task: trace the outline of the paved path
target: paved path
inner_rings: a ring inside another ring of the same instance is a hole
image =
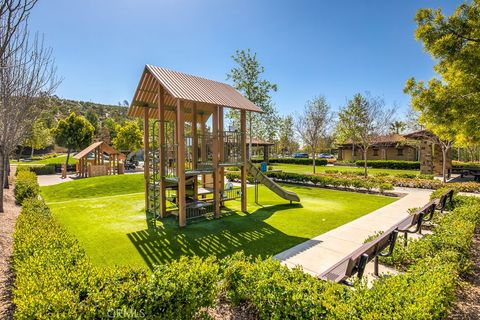
[[[408,215],[408,208],[414,208],[421,207],[429,201],[431,190],[414,189],[404,188],[395,188],[395,192],[404,193],[405,196],[394,202],[373,212],[298,245],[276,255],[274,257],[289,267],[301,266],[303,270],[315,276],[320,274],[349,254],[361,246],[366,238],[378,231],[384,231],[397,223]]]

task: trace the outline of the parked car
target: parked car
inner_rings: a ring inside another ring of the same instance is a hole
[[[307,153],[295,153],[293,156],[293,158],[309,158],[309,154]]]
[[[326,159],[331,159],[335,158],[333,155],[324,153],[322,153],[318,156],[321,158]]]

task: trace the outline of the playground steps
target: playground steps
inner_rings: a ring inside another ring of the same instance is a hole
[[[301,202],[297,194],[293,192],[286,190],[272,180],[261,172],[251,161],[248,161],[247,169],[249,174],[253,176],[254,178],[276,194],[282,198],[290,201]]]

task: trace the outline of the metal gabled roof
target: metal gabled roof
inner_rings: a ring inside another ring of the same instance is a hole
[[[155,108],[158,102],[158,83],[164,88],[164,103],[167,108],[166,116],[167,120],[172,117],[169,113],[173,113],[171,109],[174,107],[178,99],[184,101],[189,109],[195,103],[199,111],[209,115],[212,111],[212,106],[220,106],[256,112],[263,112],[260,108],[243,96],[231,86],[227,84],[171,70],[150,65],[146,65],[133,99],[128,114],[132,116],[141,116],[144,112],[143,108],[150,108],[149,113],[149,117],[155,117],[158,112]]]

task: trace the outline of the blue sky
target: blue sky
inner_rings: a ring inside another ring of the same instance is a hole
[[[53,48],[59,75],[65,79],[56,92],[60,97],[113,104],[125,100],[130,101],[145,64],[152,64],[224,82],[226,74],[233,66],[231,56],[237,49],[250,48],[258,54],[259,59],[266,69],[265,77],[278,85],[279,90],[272,97],[280,113],[287,114],[302,108],[307,100],[319,94],[325,95],[334,110],[355,93],[367,91],[384,98],[388,105],[397,104],[403,112],[408,107],[409,97],[402,92],[406,80],[412,76],[422,79],[429,79],[434,75],[432,69],[434,63],[414,38],[415,24],[413,20],[416,10],[423,7],[441,7],[449,14],[461,1],[408,0],[384,1],[328,1],[182,0],[86,0],[80,1],[40,0],[31,17],[30,28],[44,34],[46,43]]]

